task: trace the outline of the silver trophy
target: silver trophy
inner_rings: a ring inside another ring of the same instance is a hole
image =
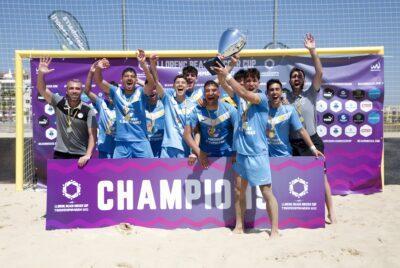
[[[220,38],[218,49],[218,53],[225,58],[227,58],[239,52],[243,49],[246,44],[247,40],[246,36],[237,29],[233,28],[229,28],[223,32]],[[213,68],[214,66],[218,66],[217,61],[220,65],[224,66],[224,65],[219,57],[215,57],[215,58],[207,60],[203,64],[212,75],[215,75],[216,73]]]

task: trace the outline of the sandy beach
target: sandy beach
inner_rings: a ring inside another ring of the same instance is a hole
[[[308,230],[304,229],[283,230],[279,239],[270,241],[265,230],[251,230],[245,235],[234,235],[228,228],[220,228],[197,231],[178,229],[172,231],[120,225],[99,229],[82,229],[45,231],[46,192],[29,190],[17,193],[13,184],[1,183],[0,188],[0,267],[265,267],[269,265],[276,267],[400,267],[400,211],[398,207],[400,200],[400,185],[387,185],[382,193],[366,195],[335,196],[334,201],[339,223],[335,225],[327,225],[325,229]]]

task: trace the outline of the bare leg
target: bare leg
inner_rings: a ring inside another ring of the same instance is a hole
[[[271,232],[270,239],[275,238],[279,236],[278,227],[278,206],[277,201],[272,191],[272,187],[270,183],[269,185],[263,185],[259,186],[264,199],[266,203],[266,208],[269,218],[271,222]]]
[[[326,174],[324,174],[324,178],[325,194],[325,201],[328,212],[328,218],[331,224],[333,224],[337,223],[336,216],[333,210],[333,205],[331,191],[330,187]]]
[[[246,208],[246,190],[248,183],[247,181],[237,174],[235,178],[235,204],[236,224],[233,233],[240,234],[244,233],[244,219]]]

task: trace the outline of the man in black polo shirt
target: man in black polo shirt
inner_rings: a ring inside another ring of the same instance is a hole
[[[81,81],[74,79],[67,82],[66,96],[63,97],[58,94],[54,94],[47,88],[44,78],[46,74],[51,73],[55,69],[48,69],[52,58],[41,58],[38,69],[37,86],[38,92],[42,95],[49,104],[53,106],[56,114],[57,130],[57,137],[54,154],[54,159],[78,159],[78,165],[81,167],[85,165],[91,157],[96,142],[97,132],[97,123],[94,110],[89,106],[81,101],[82,85]]]

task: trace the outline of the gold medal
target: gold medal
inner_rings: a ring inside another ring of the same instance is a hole
[[[301,123],[305,122],[304,121],[304,118],[302,116],[299,118]]]
[[[242,128],[244,131],[247,130],[248,126],[248,122],[247,121],[243,121],[242,126]]]
[[[210,136],[212,136],[213,137],[215,133],[215,127],[213,126],[211,127],[210,127],[208,132]]]
[[[272,139],[273,138],[275,137],[275,133],[276,134],[274,129],[270,129],[268,132],[268,137]]]
[[[130,121],[131,116],[129,115],[131,114],[126,114],[124,117],[125,122],[126,121]]]
[[[147,131],[148,133],[152,133],[153,127],[153,122],[151,121],[147,123]]]

